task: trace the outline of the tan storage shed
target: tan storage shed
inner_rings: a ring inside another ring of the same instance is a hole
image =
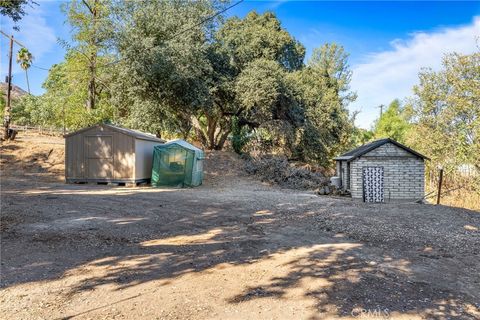
[[[133,130],[106,124],[99,124],[94,126],[82,129],[65,135],[65,177],[67,183],[103,182],[124,183],[135,183],[148,182],[151,177],[154,146],[165,143],[164,141],[152,135]]]

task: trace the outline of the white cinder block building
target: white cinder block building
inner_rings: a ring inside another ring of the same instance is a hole
[[[361,199],[366,202],[382,202],[394,200],[420,200],[424,195],[424,177],[425,165],[424,161],[429,159],[421,154],[391,139],[381,139],[364,145],[350,151],[336,158],[336,163],[337,175],[340,179],[340,188],[351,193],[352,198]]]

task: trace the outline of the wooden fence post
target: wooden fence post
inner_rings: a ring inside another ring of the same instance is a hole
[[[439,177],[438,188],[437,201],[436,205],[440,204],[441,194],[442,185],[443,175],[443,168],[440,168]]]

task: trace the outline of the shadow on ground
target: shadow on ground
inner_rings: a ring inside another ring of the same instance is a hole
[[[163,285],[182,275],[202,272],[219,265],[241,265],[254,264],[294,250],[304,250],[304,254],[283,264],[289,271],[284,275],[274,275],[255,287],[241,288],[226,301],[233,305],[264,298],[288,299],[291,290],[301,288],[305,297],[314,300],[315,306],[311,319],[321,318],[321,314],[332,314],[342,317],[365,311],[384,312],[389,315],[400,313],[420,314],[431,319],[460,318],[473,319],[476,311],[473,298],[460,293],[441,289],[434,283],[418,282],[408,259],[393,258],[384,247],[374,263],[365,256],[366,245],[318,228],[313,224],[315,215],[304,201],[282,203],[280,207],[275,199],[269,201],[269,193],[261,194],[253,192],[240,195],[213,196],[210,189],[157,191],[150,189],[123,190],[115,193],[110,188],[91,186],[72,186],[52,185],[41,189],[3,190],[2,210],[8,222],[2,234],[2,287],[6,288],[29,282],[50,281],[84,271],[84,277],[68,289],[68,295],[94,290],[104,285],[113,284],[119,290],[153,281],[164,280]],[[380,267],[387,264],[403,266],[397,270]]]

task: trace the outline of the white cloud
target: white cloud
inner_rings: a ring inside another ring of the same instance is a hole
[[[17,40],[27,47],[34,57],[34,63],[41,63],[42,59],[43,58],[56,47],[57,36],[54,29],[48,25],[45,12],[41,4],[28,7],[26,14],[18,23],[21,30],[17,31],[13,29],[14,24],[11,20],[4,17],[2,17],[2,25],[1,30],[9,34],[13,34],[15,39]],[[8,44],[8,39],[2,36],[2,52],[7,52]],[[14,64],[13,74],[23,72],[15,62]],[[7,57],[2,54],[2,64],[7,61]],[[19,47],[14,47],[14,52],[18,51]],[[6,68],[2,68],[2,74]]]
[[[391,42],[391,50],[369,54],[364,57],[363,62],[352,66],[353,73],[351,85],[352,90],[358,91],[358,99],[349,109],[354,110],[362,110],[357,117],[357,125],[364,128],[369,128],[380,112],[376,107],[382,104],[387,104],[396,98],[402,99],[412,94],[412,87],[417,83],[419,70],[424,67],[428,67],[438,70],[441,66],[442,58],[446,53],[455,52],[466,54],[474,52],[476,48],[476,40],[480,35],[480,17],[476,17],[470,25],[453,28],[445,28],[430,33],[420,32],[412,34],[408,40],[395,40]]]
[[[271,10],[277,9],[279,7],[288,1],[289,0],[278,0],[270,2],[269,1],[268,8]]]

